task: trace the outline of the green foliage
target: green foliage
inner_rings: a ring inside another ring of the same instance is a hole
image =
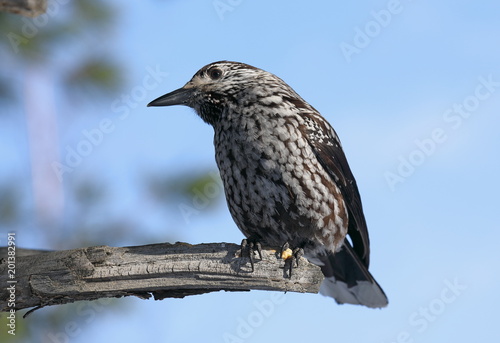
[[[121,71],[111,56],[108,44],[95,44],[96,37],[105,37],[114,24],[115,10],[108,3],[100,1],[76,0],[63,4],[56,3],[52,13],[47,13],[36,18],[28,18],[12,14],[0,13],[0,32],[5,33],[0,36],[0,56],[5,61],[15,64],[17,68],[26,70],[25,65],[35,65],[39,68],[43,65],[61,76],[56,78],[63,81],[63,88],[72,91],[71,95],[85,93],[109,95],[120,90],[122,84]],[[7,95],[13,93],[9,88],[10,83],[0,76],[0,98],[7,99],[14,99]],[[6,68],[5,62],[0,68]]]
[[[27,337],[29,337],[29,331],[25,320],[22,319],[22,314],[16,312],[15,331],[11,331],[12,329],[7,325],[10,323],[10,319],[7,317],[11,315],[10,313],[0,313],[0,342],[14,342],[14,338],[17,342],[21,342]],[[15,335],[9,333],[9,331],[13,332]]]
[[[70,89],[76,92],[92,93],[93,92],[98,95],[109,95],[120,90],[122,83],[120,69],[113,62],[104,59],[100,60],[94,58],[90,58],[69,73],[66,77],[65,82]]]
[[[8,226],[15,222],[19,217],[19,202],[20,198],[16,188],[11,185],[0,185],[0,225]]]
[[[206,171],[201,173],[185,173],[173,176],[153,175],[147,179],[148,184],[147,188],[153,199],[168,204],[172,202],[178,203],[181,201],[191,205],[194,199],[204,198],[204,208],[213,208],[221,198],[223,194],[223,189],[218,172],[210,171]]]

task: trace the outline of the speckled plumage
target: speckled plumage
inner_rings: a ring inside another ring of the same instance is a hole
[[[214,128],[214,142],[217,162],[223,182],[228,206],[234,220],[245,236],[264,245],[280,247],[287,242],[293,247],[303,248],[306,257],[312,262],[321,266],[326,278],[320,292],[333,297],[340,303],[355,303],[373,307],[383,307],[388,303],[385,295],[368,271],[369,257],[369,239],[358,190],[336,133],[327,121],[280,78],[263,70],[238,62],[219,61],[208,65],[199,70],[185,86],[150,102],[150,106],[186,105],[195,109],[202,119]],[[349,234],[353,246],[345,238]]]

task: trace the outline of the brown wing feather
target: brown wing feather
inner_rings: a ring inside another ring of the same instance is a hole
[[[306,136],[309,143],[321,164],[336,183],[341,192],[348,210],[349,219],[348,230],[348,234],[352,242],[353,248],[355,252],[367,268],[368,267],[370,250],[369,245],[369,237],[361,200],[356,181],[351,171],[337,135],[329,123],[316,113],[302,115],[308,116],[317,123],[321,132],[321,137],[318,137],[318,133],[311,130],[305,129]]]

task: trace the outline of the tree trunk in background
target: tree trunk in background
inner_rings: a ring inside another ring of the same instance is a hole
[[[35,212],[35,227],[46,230],[60,227],[62,219],[64,201],[63,185],[52,167],[53,162],[59,161],[59,144],[58,123],[56,109],[54,105],[55,100],[54,85],[50,70],[42,70],[33,66],[26,71],[25,96],[25,106],[28,140],[30,155],[32,190]],[[49,232],[48,239],[51,236]]]
[[[13,13],[29,17],[35,17],[46,12],[47,8],[47,0],[2,0],[0,3],[0,11],[10,12]]]

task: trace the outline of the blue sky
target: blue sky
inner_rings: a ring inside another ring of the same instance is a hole
[[[222,201],[215,211],[202,212],[187,223],[179,211],[166,212],[144,201],[138,174],[145,172],[165,172],[174,175],[186,171],[215,170],[212,129],[187,108],[146,108],[147,102],[186,83],[199,68],[213,61],[225,59],[249,63],[280,76],[330,121],[339,135],[361,192],[372,243],[371,271],[388,295],[390,305],[381,310],[339,304],[319,295],[289,293],[281,296],[269,292],[221,293],[160,301],[121,298],[119,307],[96,306],[90,315],[76,315],[78,332],[53,332],[51,337],[67,337],[71,342],[104,341],[110,336],[117,340],[152,340],[167,342],[267,342],[272,340],[362,342],[462,342],[499,340],[500,334],[487,320],[498,317],[499,251],[498,197],[500,100],[500,3],[493,1],[474,3],[447,1],[386,1],[303,3],[223,0],[219,1],[113,2],[119,10],[117,29],[108,37],[94,37],[96,44],[108,44],[124,67],[127,84],[122,94],[134,100],[125,109],[120,96],[59,127],[61,159],[67,146],[77,147],[87,132],[99,127],[107,117],[113,128],[71,172],[64,174],[64,186],[97,174],[115,194],[109,206],[109,216],[128,218],[146,227],[139,243],[152,242],[163,236],[192,243],[213,242],[239,242],[242,237]],[[17,176],[19,182],[29,183],[30,171],[25,122],[17,117],[0,117],[1,177]],[[19,228],[20,246],[37,248],[42,233]],[[112,246],[137,245],[136,235],[101,242]],[[57,113],[72,112],[71,106],[61,100],[55,103]],[[156,82],[144,83],[148,75],[156,75]],[[8,110],[22,114],[23,108]],[[49,241],[42,248],[51,248]]]

